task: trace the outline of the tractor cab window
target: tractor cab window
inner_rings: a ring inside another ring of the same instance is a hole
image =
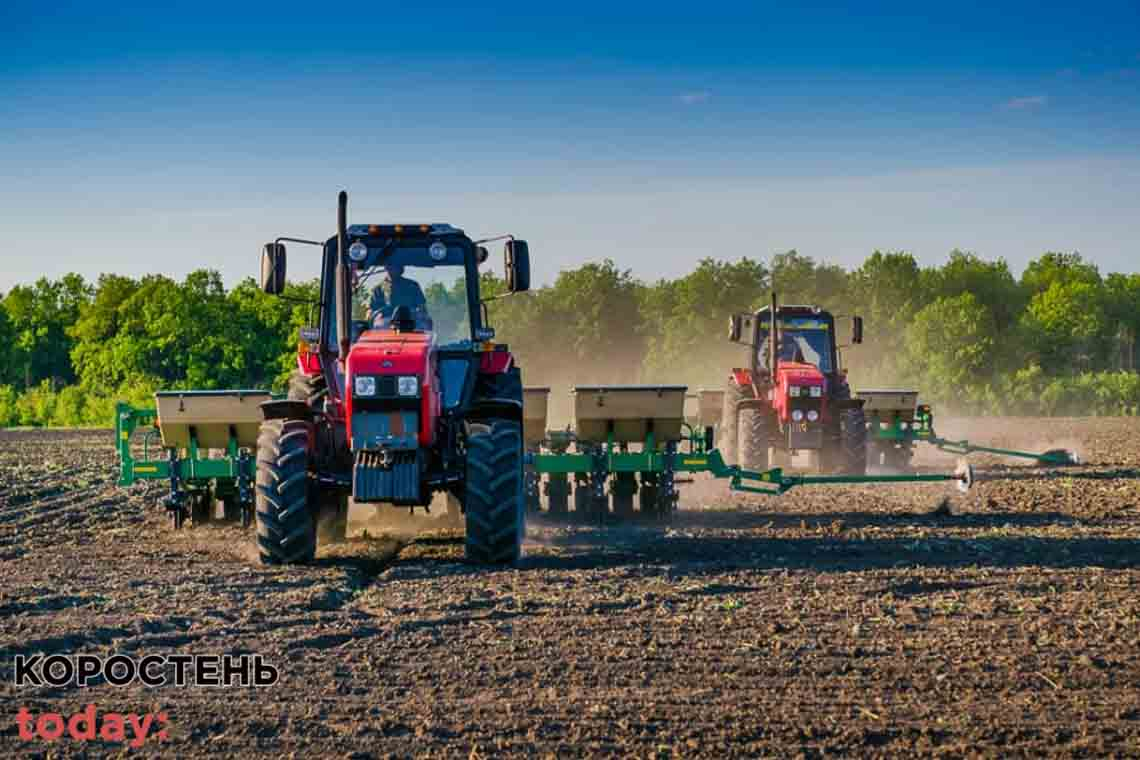
[[[369,248],[369,256],[351,266],[353,343],[364,330],[388,328],[399,310],[414,321],[416,330],[433,331],[440,346],[472,340],[470,317],[466,292],[466,273],[463,248],[456,246],[446,245],[446,254],[438,258],[425,247]],[[331,332],[335,333],[335,304],[330,304],[328,316]],[[329,342],[336,346],[334,333]]]
[[[416,330],[434,331],[440,344],[456,343],[471,338],[465,283],[465,273],[462,267],[414,267],[390,266],[366,270],[356,280],[353,291],[353,322],[362,324],[363,329],[388,328],[399,307],[405,307],[416,323]]]
[[[779,361],[789,362],[797,361],[814,365],[825,374],[832,372],[830,332],[827,328],[800,326],[792,322],[779,331],[778,336],[777,356]],[[769,351],[768,330],[760,329],[760,345],[758,349],[758,361],[761,368],[768,369]]]

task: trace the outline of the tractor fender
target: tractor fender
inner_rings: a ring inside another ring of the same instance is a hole
[[[754,383],[753,375],[752,371],[746,368],[733,368],[730,374],[732,381],[738,386],[744,388],[753,387]]]
[[[520,368],[512,363],[499,372],[478,372],[473,395],[465,417],[469,419],[484,419],[492,417],[521,420],[523,413],[523,392]]]
[[[484,420],[493,418],[500,419],[509,419],[515,421],[521,421],[523,416],[523,406],[521,400],[506,398],[481,398],[473,401],[465,416],[465,420],[472,421]]]
[[[306,401],[283,399],[262,402],[259,406],[265,421],[288,419],[312,421],[313,417],[312,410]]]

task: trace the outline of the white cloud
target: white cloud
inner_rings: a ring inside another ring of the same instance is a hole
[[[695,91],[680,94],[677,98],[682,104],[689,105],[693,105],[707,101],[711,97],[711,93],[706,91]]]
[[[1015,97],[1009,100],[1004,104],[1004,107],[1011,110],[1029,110],[1039,108],[1045,106],[1049,100],[1048,96],[1044,95],[1036,95],[1032,96]]]

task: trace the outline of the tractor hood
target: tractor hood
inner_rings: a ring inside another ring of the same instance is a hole
[[[810,430],[817,427],[819,421],[827,417],[827,409],[824,401],[827,394],[827,384],[825,376],[815,365],[797,362],[780,362],[778,366],[773,406],[782,425],[794,420],[793,414],[797,411],[805,416],[797,425],[801,433],[817,435]],[[798,441],[791,448],[817,448],[819,446],[802,441]],[[813,409],[817,416],[814,420],[806,416]]]
[[[434,333],[379,329],[365,331],[351,349],[346,364],[346,405],[348,434],[353,450],[388,448],[411,448],[433,445],[435,436],[435,422],[439,413],[439,401],[433,364],[435,343]],[[414,381],[414,393],[409,389]]]
[[[423,378],[427,375],[427,362],[435,336],[428,332],[398,332],[394,330],[366,330],[350,350],[347,369],[350,376],[358,374],[385,375],[401,375],[416,374]]]
[[[826,380],[824,374],[814,364],[797,362],[780,362],[778,366],[777,379],[780,393],[785,394],[789,386],[826,386]]]

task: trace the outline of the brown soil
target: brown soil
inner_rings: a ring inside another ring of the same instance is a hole
[[[170,741],[135,750],[144,754],[297,757],[572,755],[671,756],[908,755],[1140,755],[1140,479],[1140,422],[1120,419],[1046,420],[989,419],[939,422],[942,435],[1038,449],[1075,445],[1088,466],[1051,471],[996,458],[975,457],[986,472],[1013,478],[982,482],[966,497],[940,485],[798,488],[779,498],[735,496],[721,482],[693,482],[672,525],[587,528],[537,521],[530,527],[526,558],[517,569],[491,571],[462,564],[462,535],[437,528],[414,539],[402,523],[393,537],[359,538],[321,553],[315,566],[273,569],[253,565],[247,537],[237,527],[211,526],[172,533],[158,504],[161,484],[118,489],[109,432],[0,433],[0,756],[31,752],[119,754],[117,744],[29,744],[16,737],[15,710],[75,712],[91,701],[102,710],[169,712]],[[12,657],[32,653],[260,653],[282,670],[275,688],[14,687]],[[946,468],[954,458],[923,452],[922,467]]]

